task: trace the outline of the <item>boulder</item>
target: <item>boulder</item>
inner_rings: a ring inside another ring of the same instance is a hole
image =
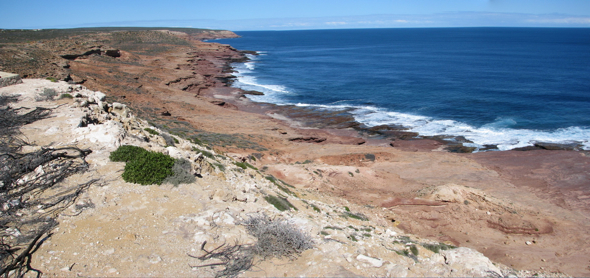
[[[120,50],[116,49],[109,49],[105,51],[104,55],[112,57],[117,58],[121,56]]]

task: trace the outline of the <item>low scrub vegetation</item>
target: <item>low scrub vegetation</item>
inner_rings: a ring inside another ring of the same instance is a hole
[[[298,210],[295,206],[290,203],[286,198],[274,196],[275,195],[268,195],[263,198],[267,201],[267,202],[271,204],[280,211],[284,211],[289,210],[292,208],[295,210]]]
[[[158,133],[156,130],[149,128],[144,128],[144,130],[153,135],[159,135],[159,131]]]
[[[224,244],[210,251],[205,249],[206,241],[201,245],[201,249],[206,254],[202,256],[189,256],[203,261],[215,258],[217,262],[209,264],[201,265],[194,267],[223,267],[223,269],[217,270],[215,277],[235,277],[253,267],[256,259],[264,260],[270,258],[284,258],[295,259],[304,251],[313,248],[314,244],[310,236],[302,232],[294,225],[284,219],[271,218],[263,214],[253,215],[239,224],[245,226],[248,233],[257,239],[256,244],[246,245],[240,244],[228,245]]]
[[[39,95],[35,97],[36,101],[43,101],[54,100],[55,98],[58,94],[55,89],[48,88],[44,88],[43,92],[39,94]]]
[[[185,160],[176,160],[170,156],[155,152],[146,150],[135,146],[125,145],[120,147],[115,151],[110,154],[110,160],[118,162],[126,162],[125,169],[122,176],[125,181],[145,185],[157,184],[159,185],[164,182],[168,182],[177,185],[181,183],[193,183],[195,179],[190,172],[191,166],[189,161]]]

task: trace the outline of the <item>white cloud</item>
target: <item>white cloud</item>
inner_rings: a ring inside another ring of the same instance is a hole
[[[326,25],[346,25],[349,23],[341,21],[339,22],[325,22]]]
[[[132,21],[124,22],[114,22],[92,23],[74,26],[52,26],[60,28],[103,26],[192,26],[199,28],[224,29],[236,31],[253,30],[286,30],[309,29],[342,28],[409,28],[432,27],[561,27],[590,27],[590,17],[570,15],[551,14],[543,15],[508,13],[464,12],[455,12],[453,13],[446,13],[419,15],[394,15],[390,14],[380,15],[335,17],[301,18],[282,18],[235,20],[207,20],[203,19],[185,20]]]
[[[545,24],[586,24],[590,25],[590,17],[564,17],[562,18],[548,18],[532,19],[528,19],[527,22]]]

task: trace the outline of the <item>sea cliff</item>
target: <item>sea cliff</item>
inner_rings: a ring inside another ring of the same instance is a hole
[[[124,30],[66,34],[37,40],[3,40],[1,70],[18,73],[25,78],[24,83],[0,89],[2,95],[20,95],[9,107],[43,107],[51,110],[52,116],[19,127],[22,133],[32,144],[19,151],[23,153],[66,145],[93,151],[87,154],[88,171],[69,176],[60,187],[84,188],[69,205],[54,214],[58,224],[51,231],[44,231],[33,246],[39,246],[29,259],[30,266],[48,275],[153,276],[223,275],[236,262],[209,255],[227,247],[247,250],[258,242],[246,225],[251,218],[263,215],[289,223],[290,227],[309,236],[314,247],[286,256],[257,256],[253,268],[238,268],[237,273],[247,276],[413,276],[562,275],[588,276],[587,261],[587,192],[583,185],[588,179],[588,158],[585,152],[536,150],[527,152],[499,152],[479,154],[446,153],[437,141],[396,140],[396,144],[366,138],[351,128],[312,128],[275,106],[250,103],[241,90],[230,87],[232,76],[231,62],[244,61],[244,53],[229,46],[201,41],[219,36],[234,36],[227,32],[200,32],[161,30]],[[125,163],[109,161],[109,154],[121,145],[133,145],[190,161],[197,182],[177,185],[142,186],[125,182],[121,177]],[[2,234],[7,241],[24,243],[36,229],[14,231],[15,223]],[[71,95],[72,99],[36,101],[46,88]],[[6,220],[10,212],[42,216],[46,209],[23,206],[23,211],[3,211]],[[231,255],[242,255],[233,248],[226,251]],[[50,189],[39,196],[52,197]],[[172,145],[165,137],[174,138]]]

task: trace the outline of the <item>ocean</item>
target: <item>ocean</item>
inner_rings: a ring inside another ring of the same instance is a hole
[[[237,79],[233,86],[263,92],[263,96],[249,96],[253,101],[285,105],[294,105],[323,110],[342,110],[352,114],[357,121],[367,127],[383,125],[400,126],[424,136],[462,136],[474,143],[466,145],[482,148],[486,145],[496,145],[500,151],[533,145],[537,142],[562,143],[578,143],[586,150],[590,150],[590,28],[409,28],[405,29],[373,29],[235,32],[242,38],[214,41],[231,45],[237,49],[258,51],[259,55],[249,55],[251,61],[233,65]]]

